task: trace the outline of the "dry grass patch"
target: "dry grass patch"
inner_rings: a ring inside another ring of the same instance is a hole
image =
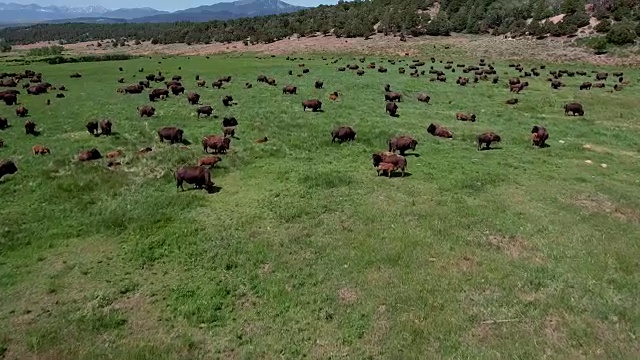
[[[338,293],[338,296],[341,304],[346,305],[351,305],[358,301],[359,296],[358,295],[355,289],[347,287],[343,287],[345,288],[340,289]]]
[[[620,221],[638,223],[640,222],[640,212],[634,209],[626,208],[618,205],[611,201],[601,194],[596,195],[582,195],[572,200],[572,202],[582,208],[588,213],[601,213],[606,214]]]
[[[493,247],[501,250],[509,257],[513,259],[528,259],[537,262],[542,262],[544,257],[543,254],[534,249],[531,244],[521,237],[510,237],[499,235],[489,235],[486,240],[489,245]]]

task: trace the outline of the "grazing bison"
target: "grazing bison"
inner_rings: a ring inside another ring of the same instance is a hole
[[[203,166],[182,166],[175,171],[176,186],[184,192],[183,183],[185,182],[189,184],[193,184],[195,189],[202,188],[210,192],[213,188],[213,184],[211,180],[210,170]]]
[[[28,109],[26,109],[26,108],[22,106],[15,109],[16,115],[19,117],[26,117],[28,114]]]
[[[155,81],[156,76],[154,75],[156,74],[150,74],[146,75],[145,79],[148,81]]]
[[[106,136],[110,136],[112,133],[112,127],[113,125],[111,121],[107,119],[105,119],[101,121],[99,125],[101,130],[101,134]]]
[[[276,86],[277,84],[276,80],[273,78],[268,78],[267,80],[267,84],[271,86]]]
[[[592,83],[590,82],[584,82],[580,85],[579,89],[582,90],[590,90],[592,86]]]
[[[213,150],[214,153],[225,153],[229,149],[231,140],[229,138],[217,135],[208,135],[210,136],[205,136],[202,140],[203,149],[207,154],[209,149]]]
[[[520,101],[516,98],[512,98],[505,101],[505,103],[509,105],[514,105],[518,103]]]
[[[551,83],[551,88],[556,89],[558,89],[563,86],[563,83],[561,81],[557,80],[552,80]]]
[[[381,164],[380,162],[376,168],[377,174],[379,176],[382,174],[387,173],[388,177],[392,177],[392,172],[396,170],[396,166],[394,164],[382,162]]]
[[[200,115],[203,115],[207,117],[213,114],[213,109],[211,106],[205,105],[207,106],[202,106],[197,109],[196,110],[197,116],[199,119]]]
[[[534,125],[531,131],[532,137],[532,144],[533,146],[544,147],[545,143],[549,136],[548,132],[543,126]]]
[[[99,125],[97,121],[91,121],[86,124],[86,128],[88,132],[92,135],[98,135],[98,131]]]
[[[223,127],[234,127],[238,125],[238,122],[235,117],[224,117],[223,120]]]
[[[41,145],[35,145],[32,147],[32,151],[34,155],[41,155],[50,154],[50,149]]]
[[[223,76],[218,79],[218,81],[228,83],[231,81],[232,77],[230,76]]]
[[[398,105],[394,102],[387,102],[385,106],[385,110],[390,116],[394,117],[397,115]]]
[[[194,105],[198,104],[200,99],[200,95],[196,93],[189,93],[187,96],[187,98],[188,102],[192,105]]]
[[[283,87],[282,92],[284,94],[296,94],[297,90],[297,87],[292,85],[288,85],[288,86]]]
[[[266,82],[267,80],[267,76],[265,75],[258,75],[257,80],[257,82]]]
[[[32,86],[27,88],[27,93],[31,95],[38,95],[46,93],[48,89],[49,88],[42,84],[38,84],[40,85]]]
[[[219,162],[222,161],[222,158],[218,156],[205,156],[207,157],[200,158],[198,161],[198,166],[207,166],[212,167]]]
[[[603,83],[596,83],[592,85],[594,86],[592,87],[597,88],[605,88],[605,84]]]
[[[620,77],[624,75],[623,72],[613,72],[612,75],[616,77]]]
[[[93,148],[89,150],[80,151],[78,158],[79,161],[86,161],[97,160],[103,157],[102,156],[101,153],[95,148]]]
[[[16,105],[18,102],[17,95],[15,94],[5,94],[2,96],[0,96],[6,105]]]
[[[172,85],[169,89],[172,93],[174,95],[184,94],[185,90],[186,89],[182,86]]]
[[[477,136],[478,150],[481,150],[483,145],[485,145],[484,149],[490,149],[491,143],[496,142],[500,142],[501,140],[500,136],[496,134],[493,132],[486,132]]]
[[[446,138],[451,138],[453,137],[453,133],[445,127],[438,124],[433,124],[433,123],[428,126],[427,131],[430,134],[434,136]]]
[[[233,97],[229,95],[225,95],[222,99],[222,101],[223,105],[228,107],[233,105]]]
[[[329,95],[329,99],[333,101],[337,100],[338,96],[339,96],[337,91],[335,92],[334,92]]]
[[[70,77],[71,78],[81,78],[82,76],[82,75],[78,73],[73,73],[75,74],[71,74]]]
[[[150,87],[150,83],[147,79],[147,81],[139,81],[138,85],[145,87],[143,88],[148,88]]]
[[[13,161],[2,161],[4,162],[0,162],[0,179],[5,176],[7,175],[14,174],[19,170]]]
[[[456,81],[457,84],[461,86],[465,86],[468,82],[469,81],[468,78],[464,77],[458,77],[458,79]]]
[[[615,84],[614,86],[614,90],[617,91],[621,91],[623,89],[623,85],[621,84]]]
[[[424,93],[420,93],[421,94],[418,94],[417,99],[420,103],[421,102],[429,103],[430,99],[430,96]]]
[[[123,90],[125,94],[139,94],[143,92],[144,88],[142,85],[136,84],[135,85],[131,85],[124,88]]]
[[[182,84],[180,82],[172,80],[173,81],[169,81],[165,82],[166,88],[169,89],[173,86],[182,86]]]
[[[226,137],[235,137],[235,127],[224,127],[223,130],[223,135]]]
[[[178,75],[174,75],[172,78],[173,81],[180,81],[182,80],[182,76]]]
[[[385,101],[401,101],[402,96],[403,95],[397,92],[388,92],[386,93],[385,94]]]
[[[308,108],[309,108],[314,112],[321,110],[322,104],[321,100],[315,99],[309,99],[302,102],[303,110],[304,112]]]
[[[184,133],[182,129],[175,127],[165,127],[157,131],[160,142],[164,142],[166,140],[170,141],[171,144],[178,143],[183,143],[183,135]]]
[[[569,104],[565,104],[564,108],[565,112],[565,115],[569,115],[570,112],[574,117],[576,115],[581,116],[585,115],[584,114],[583,106],[579,103],[567,103]]]
[[[245,84],[245,89],[250,89],[252,88],[252,84],[248,82],[246,83]]]
[[[8,128],[9,124],[8,123],[8,119],[6,118],[0,117],[0,130],[4,130],[4,129]]]
[[[222,81],[215,81],[212,83],[212,87],[215,88],[220,89],[222,87],[223,83]]]
[[[197,80],[197,85],[198,87],[202,87],[206,86],[206,81],[204,80],[199,80],[198,82]]]
[[[464,121],[468,121],[475,122],[476,120],[476,115],[474,114],[469,114],[469,115],[459,112],[458,111],[455,115],[457,120]]]
[[[155,108],[149,105],[145,105],[137,108],[140,117],[150,117],[154,115],[155,113]]]
[[[415,151],[418,141],[409,136],[400,136],[395,138],[388,140],[388,148],[389,152],[394,152],[399,151],[401,156],[408,150]]]
[[[124,83],[125,82],[125,78],[121,77],[122,78],[119,78],[117,82],[120,83]]]
[[[169,90],[167,89],[153,89],[149,94],[149,100],[151,101],[155,101],[155,99],[159,98],[162,96],[168,97],[169,95]]]
[[[115,150],[106,154],[106,158],[111,159],[119,157],[123,154],[121,150]]]
[[[385,84],[384,89],[384,91],[388,93],[389,91],[390,93],[391,89],[390,84]]]
[[[322,89],[323,87],[323,81],[315,81],[314,87],[317,89]]]
[[[339,126],[339,127],[335,129],[331,132],[332,138],[332,143],[333,143],[337,140],[340,144],[344,142],[345,141],[351,141],[355,140],[356,132],[349,126]]]
[[[608,73],[606,72],[600,72],[596,74],[596,80],[607,80],[608,76]]]
[[[29,120],[25,122],[24,126],[26,135],[38,135],[38,133],[36,131],[36,123],[32,121]]]
[[[402,176],[404,177],[407,166],[407,162],[404,156],[389,152],[382,152],[372,154],[373,166],[377,168],[381,163],[387,163],[395,165],[395,169],[400,169],[402,172]]]

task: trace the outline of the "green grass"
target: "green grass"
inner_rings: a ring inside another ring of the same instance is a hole
[[[553,92],[544,78],[532,79],[515,107],[503,104],[511,96],[503,82],[516,72],[497,61],[501,85],[485,82],[461,88],[454,83],[460,69],[444,84],[397,74],[398,63],[385,74],[369,71],[363,77],[335,71],[336,66],[316,55],[290,63],[281,57],[258,60],[247,53],[243,56],[148,58],[125,61],[29,66],[51,83],[69,87],[65,100],[49,95],[18,97],[42,132],[40,138],[27,137],[12,107],[0,105],[0,116],[8,117],[13,127],[1,132],[0,159],[14,159],[20,172],[0,180],[0,352],[9,359],[38,358],[90,359],[297,358],[405,359],[412,358],[634,358],[640,354],[639,266],[640,194],[638,190],[640,131],[637,115],[638,70],[623,69],[631,84],[619,93],[599,89],[580,92],[576,86],[587,78],[562,78],[569,86]],[[213,105],[219,118],[198,119],[183,95],[155,103],[156,117],[139,119],[135,107],[148,103],[145,95],[117,95],[117,77],[125,76],[129,84],[156,70],[184,76],[186,88],[201,93],[201,103]],[[176,191],[172,173],[181,164],[193,164],[204,154],[198,142],[204,134],[221,133],[221,118],[233,114],[240,122],[229,152],[211,174],[221,192]],[[371,163],[371,152],[385,150],[388,137],[407,133],[418,139],[417,156],[408,156],[408,178],[377,177]],[[77,163],[76,153],[95,146],[104,154],[120,147],[125,153],[123,166],[111,171],[104,161]],[[192,145],[187,148],[159,143],[154,133],[162,126],[181,126]],[[397,119],[385,115],[382,86],[387,83],[405,95]],[[114,123],[115,136],[94,138],[83,129],[88,120],[109,117]],[[504,139],[497,150],[477,152],[474,139],[478,133],[494,130]],[[329,132],[341,123],[356,128],[357,142],[332,145]],[[528,131],[536,123],[550,130],[549,149],[531,148]],[[196,73],[209,83],[223,75],[234,76],[224,90],[195,88]],[[425,132],[430,122],[443,123],[456,134],[453,140],[436,139]],[[585,117],[564,117],[563,103],[577,99],[587,109]],[[317,97],[323,101],[324,113],[302,112],[301,100]],[[479,114],[477,123],[456,122],[457,110]],[[34,143],[48,146],[53,154],[35,157],[30,152]],[[262,73],[277,78],[276,88],[254,82]],[[303,77],[287,76],[289,68],[299,74],[298,61],[312,70]],[[219,100],[230,93],[239,104],[225,110]],[[297,84],[299,95],[281,95],[281,85]],[[430,105],[416,102],[415,95],[426,90],[432,97]],[[550,68],[597,69],[586,64],[557,64]],[[155,150],[140,157],[135,152],[148,145]],[[313,89],[314,79],[324,79],[325,89]],[[341,94],[338,103],[326,99],[333,90]],[[21,71],[24,67],[7,63],[3,69]],[[338,65],[357,62],[345,55]],[[263,145],[253,141],[266,135],[270,140]],[[76,71],[84,75],[80,80],[67,77]],[[454,58],[456,62],[471,64],[471,59]],[[243,89],[245,82],[255,83],[253,89]]]

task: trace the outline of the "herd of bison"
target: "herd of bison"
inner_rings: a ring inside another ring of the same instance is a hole
[[[222,124],[222,133],[209,135],[202,138],[201,143],[206,156],[199,159],[196,165],[181,166],[174,172],[177,188],[183,189],[184,182],[209,190],[213,189],[210,170],[229,149],[239,121],[232,117],[224,117]],[[119,94],[140,94],[147,91],[149,102],[162,101],[171,96],[184,96],[190,105],[194,105],[197,117],[203,116],[207,117],[213,115],[213,108],[208,105],[200,105],[200,95],[195,91],[186,93],[181,75],[173,75],[169,81],[160,71],[156,74],[147,74],[144,79],[135,84],[117,88]],[[20,85],[27,96],[35,96],[57,90],[56,98],[64,98],[68,89],[62,85],[56,87],[43,80],[43,74],[29,70],[19,73],[0,73],[0,99],[8,106],[14,106],[16,117],[26,118],[30,110],[20,105],[18,97],[24,95],[17,89]],[[478,65],[470,66],[439,61],[444,70],[435,70],[436,58],[431,58],[430,70],[422,69],[426,64],[418,59],[410,61],[402,60],[410,70],[409,75],[415,78],[428,74],[428,81],[447,82],[447,72],[455,73],[457,68],[465,76],[457,76],[456,84],[460,86],[486,81],[502,86],[495,67],[481,59]],[[405,153],[409,150],[415,150],[419,142],[410,136],[400,136],[388,140],[388,151],[375,152],[372,156],[373,164],[378,174],[385,174],[390,177],[399,170],[404,177],[407,164]],[[506,85],[511,93],[520,93],[528,88],[527,78],[542,76],[540,71],[545,69],[544,65],[526,71],[520,64],[509,64],[521,75],[508,79]],[[561,77],[588,76],[587,72],[562,69],[548,72],[548,79],[551,89],[558,90],[565,86]],[[394,117],[398,116],[399,104],[404,97],[401,93],[393,91],[387,83],[384,87],[385,112]],[[99,121],[89,121],[86,125],[87,132],[95,136],[111,136],[114,123],[106,119]],[[183,143],[183,130],[176,127],[164,127],[157,131],[159,142]],[[352,70],[359,76],[365,75],[365,68],[386,74],[387,68],[372,62],[362,66],[353,63],[336,69],[341,72]],[[351,126],[340,126],[331,132],[332,142],[355,141],[356,133]],[[501,136],[494,132],[486,132],[476,136],[477,150],[490,149],[492,143],[501,142]],[[544,147],[549,134],[545,127],[535,124],[531,129],[531,141],[533,146]],[[609,73],[594,71],[595,83],[585,81],[579,87],[580,91],[594,88],[604,88]],[[432,136],[453,139],[453,133],[443,125],[432,123],[425,130]],[[90,161],[104,157],[96,148],[80,151],[77,157],[78,161]],[[18,166],[12,160],[0,161],[0,177],[18,172]],[[303,111],[322,112],[322,101],[318,99],[308,99],[301,103]],[[584,110],[580,103],[573,102],[564,105],[565,115],[584,116]],[[140,117],[153,117],[156,109],[151,105],[144,105],[136,108]],[[119,165],[118,159],[122,154],[120,150],[106,153],[109,167]],[[26,120],[24,127],[26,135],[38,135],[37,124],[31,120]],[[619,92],[628,82],[623,77],[623,73],[616,72],[614,90]],[[211,83],[212,88],[221,89],[232,80],[232,76],[224,76]],[[459,112],[455,114],[456,120],[474,122],[478,119],[476,115]],[[31,150],[35,156],[49,154],[51,150],[41,145],[34,145]],[[257,82],[276,87],[276,79],[259,74]],[[282,95],[297,94],[298,88],[292,84],[282,87]],[[236,105],[231,95],[223,95],[222,106]],[[421,93],[416,95],[416,100],[423,103],[429,103],[431,96]],[[8,118],[0,117],[0,131],[10,128]],[[206,81],[195,76],[196,87],[206,87]],[[303,63],[298,63],[302,71],[296,76],[302,76],[310,71]],[[340,95],[335,91],[328,96],[329,101],[336,101]],[[518,104],[518,98],[510,98],[504,102],[509,105]],[[324,81],[317,80],[314,85],[316,89],[323,89]],[[71,80],[81,78],[81,74],[75,73],[70,75]],[[151,147],[139,150],[140,154],[152,151]],[[399,74],[406,74],[405,66],[398,68]],[[244,89],[251,89],[253,84],[245,82]],[[269,139],[265,137],[255,141],[261,144]],[[117,83],[125,84],[125,78],[120,77]],[[365,58],[359,58],[359,63],[365,63]],[[385,60],[393,65],[397,60]],[[334,59],[331,64],[335,64],[341,59]],[[288,75],[293,77],[293,70],[289,70]],[[290,62],[299,59],[287,57]],[[0,147],[5,145],[0,138]],[[218,155],[209,155],[209,151]],[[151,87],[158,83],[158,88]]]

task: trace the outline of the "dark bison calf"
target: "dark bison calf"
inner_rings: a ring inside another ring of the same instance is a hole
[[[235,127],[224,127],[223,130],[223,135],[226,137],[235,137]]]
[[[9,126],[8,121],[8,119],[1,117],[0,118],[0,130],[4,130],[5,129]]]
[[[88,132],[92,135],[98,135],[98,131],[99,125],[97,121],[91,121],[86,124],[86,128]]]
[[[112,125],[113,125],[111,121],[107,119],[103,120],[102,120],[99,125],[101,130],[101,134],[106,136],[110,136],[112,133]]]
[[[223,120],[223,127],[234,127],[238,125],[238,122],[235,117],[224,117]]]
[[[407,150],[415,151],[418,141],[409,136],[400,136],[395,138],[388,140],[388,148],[389,152],[394,152],[399,151],[400,155],[404,155]]]
[[[213,150],[214,153],[225,153],[229,149],[231,140],[229,138],[217,135],[208,135],[210,136],[205,136],[202,140],[203,149],[207,154],[209,149]]]
[[[79,161],[86,161],[97,160],[103,157],[102,156],[101,153],[95,148],[93,148],[89,150],[80,151],[78,158]]]
[[[478,150],[481,150],[483,145],[485,145],[484,149],[490,149],[491,143],[496,142],[500,142],[501,140],[500,136],[496,134],[493,132],[486,132],[477,136]]]
[[[434,136],[446,138],[453,138],[453,133],[449,130],[443,126],[436,124],[433,124],[433,123],[428,126],[427,131],[430,134]]]
[[[400,169],[402,172],[402,176],[404,177],[407,166],[407,161],[404,156],[389,152],[383,152],[379,153],[375,153],[372,155],[373,165],[376,168],[382,163],[394,164],[395,169]]]
[[[24,123],[25,133],[28,135],[37,135],[36,128],[36,123],[29,120]]]
[[[505,101],[505,103],[509,105],[515,105],[520,101],[516,98],[512,98]]]
[[[0,162],[0,179],[6,175],[14,174],[19,170],[13,161],[2,161],[4,162]]]
[[[233,105],[233,97],[229,95],[227,95],[223,97],[222,100],[223,105],[228,107]]]
[[[193,184],[195,189],[204,188],[208,191],[213,190],[213,184],[211,180],[210,170],[206,167],[202,166],[182,166],[176,170],[175,175],[176,183],[176,187],[184,191],[183,184],[185,182],[189,184]]]
[[[569,115],[569,113],[570,113],[575,116],[575,115],[582,116],[584,115],[584,110],[581,104],[579,103],[567,103],[569,104],[565,104],[564,108],[565,112],[565,115]]]
[[[535,146],[542,147],[544,146],[546,141],[549,137],[549,135],[546,129],[546,128],[536,125],[532,128],[531,132],[532,136],[532,145]]]
[[[190,93],[187,95],[187,99],[190,104],[194,105],[198,104],[198,103],[200,99],[200,95],[196,93]]]
[[[385,101],[401,101],[402,97],[402,96],[400,93],[396,92],[389,92],[385,93]]]
[[[356,134],[356,132],[349,126],[339,126],[339,127],[335,129],[331,132],[332,138],[332,143],[333,143],[337,140],[340,144],[344,142],[345,141],[351,141],[355,140]]]
[[[164,142],[166,140],[170,141],[171,144],[178,143],[183,143],[183,130],[176,127],[164,127],[157,132],[160,142]]]
[[[321,100],[315,99],[310,99],[302,102],[303,110],[304,112],[308,108],[312,110],[312,112],[315,112],[321,110],[322,104]]]
[[[387,102],[385,106],[385,110],[390,116],[394,117],[397,115],[398,105],[394,102]]]
[[[15,109],[16,115],[19,117],[26,117],[28,114],[28,109],[25,109],[27,108],[21,106]]]
[[[155,108],[149,105],[145,105],[137,108],[140,117],[150,117],[154,115],[155,113]]]
[[[314,87],[317,89],[322,89],[323,87],[323,82],[321,81],[315,81]]]

